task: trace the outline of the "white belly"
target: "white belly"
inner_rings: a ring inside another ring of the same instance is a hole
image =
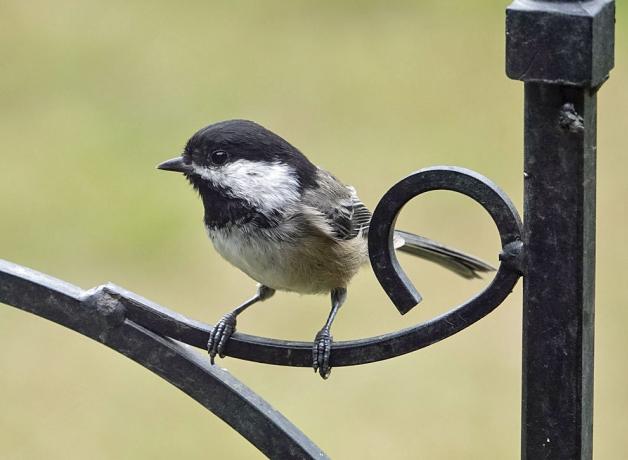
[[[211,230],[209,235],[217,251],[228,261],[258,282],[274,289],[304,293],[323,293],[339,287],[345,287],[361,265],[366,261],[366,243],[360,238],[339,243],[322,236],[312,236],[307,241],[301,240],[295,241],[279,240],[271,234],[263,234],[264,231],[248,232],[238,228],[227,230]]]

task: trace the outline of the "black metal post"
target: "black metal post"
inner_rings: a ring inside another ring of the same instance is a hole
[[[526,273],[524,279],[523,345],[522,459],[590,459],[592,455],[595,232],[596,92],[613,66],[614,4],[612,0],[546,2],[517,0],[507,9],[507,76],[525,81],[525,130],[524,243],[526,258]]]

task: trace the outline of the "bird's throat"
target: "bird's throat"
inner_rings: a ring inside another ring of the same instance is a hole
[[[256,226],[260,228],[269,228],[277,225],[277,216],[269,216],[257,209],[246,200],[234,197],[229,194],[227,190],[217,187],[202,180],[195,180],[191,179],[190,181],[194,187],[198,191],[204,206],[204,223],[208,229],[220,229],[233,226],[240,226],[248,224]]]

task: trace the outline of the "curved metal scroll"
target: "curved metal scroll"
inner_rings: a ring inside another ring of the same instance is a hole
[[[499,305],[512,289],[520,276],[521,268],[513,266],[512,257],[519,259],[522,247],[521,239],[522,225],[516,209],[506,194],[487,178],[471,170],[457,167],[440,166],[423,169],[408,176],[393,186],[382,198],[374,211],[369,231],[369,255],[373,269],[380,283],[399,311],[404,314],[420,302],[421,297],[407,277],[397,260],[393,243],[394,225],[403,206],[413,198],[429,191],[444,190],[459,192],[473,199],[486,209],[496,224],[500,237],[503,250],[501,258],[502,263],[494,280],[480,296],[483,302],[482,307],[486,312],[483,316]],[[458,314],[462,310],[469,310],[466,305],[455,310]],[[475,310],[478,302],[471,301]]]
[[[336,367],[362,364],[387,359],[417,350],[455,334],[494,310],[510,293],[522,272],[521,222],[516,210],[506,195],[494,184],[479,174],[462,168],[448,167],[435,167],[416,172],[396,184],[382,199],[374,214],[369,239],[373,268],[385,290],[402,310],[412,306],[414,289],[397,263],[392,248],[390,233],[394,226],[395,219],[402,206],[413,197],[426,191],[440,189],[458,191],[478,201],[489,213],[497,224],[503,249],[500,267],[494,279],[486,289],[462,305],[436,318],[412,327],[388,334],[356,340],[334,343],[331,364]],[[114,300],[124,308],[117,313],[126,321],[162,336],[204,349],[211,331],[210,326],[164,308],[120,287],[109,284],[93,290],[88,298],[78,296],[76,287],[70,286],[77,302],[87,299],[98,308],[104,308]],[[311,367],[311,343],[279,340],[235,333],[228,343],[225,355],[257,362],[286,366]],[[32,280],[21,279],[13,272],[26,269],[4,262],[0,267],[0,301],[22,308],[80,331],[81,323],[74,319],[51,317],[44,304],[47,300],[45,292],[41,292],[37,310],[32,307],[33,301],[27,302],[17,297],[6,297],[7,290],[17,293],[28,288]],[[61,282],[38,274],[36,278],[39,283],[36,289],[57,291]],[[81,310],[80,303],[73,308]],[[96,331],[90,337],[99,335]]]

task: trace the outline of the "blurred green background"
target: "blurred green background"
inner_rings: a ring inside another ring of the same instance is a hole
[[[155,164],[179,153],[188,137],[198,128],[215,121],[236,117],[254,119],[287,138],[317,163],[356,187],[371,208],[392,183],[415,169],[436,164],[454,164],[478,170],[503,187],[521,210],[522,178],[522,83],[508,80],[504,73],[504,1],[435,1],[217,2],[63,1],[55,2],[6,0],[0,3],[0,257],[44,272],[86,288],[111,281],[194,318],[211,323],[253,291],[254,283],[218,257],[204,236],[201,203],[181,177],[156,171]],[[280,368],[227,359],[219,362],[283,413],[335,459],[473,458],[510,459],[519,458],[521,295],[520,285],[506,303],[478,324],[430,348],[385,362],[335,370],[325,383],[308,369]],[[124,357],[66,329],[6,306],[0,309],[0,459],[261,458],[260,454],[234,431],[183,394]],[[628,313],[622,281],[628,253],[625,242],[628,155],[626,149],[628,94],[626,11],[618,10],[617,65],[599,95],[598,246],[594,457],[611,460],[628,456],[628,370],[625,359]],[[401,318],[366,267],[350,286],[349,299],[333,328],[336,341],[393,331],[437,315],[481,289],[487,281],[468,282],[426,263],[403,257],[402,262],[426,299],[423,305]],[[410,203],[398,226],[452,244],[495,262],[499,246],[494,225],[477,204],[451,193],[433,193]],[[240,331],[279,338],[310,340],[328,315],[328,298],[282,294],[244,314],[239,321]]]

